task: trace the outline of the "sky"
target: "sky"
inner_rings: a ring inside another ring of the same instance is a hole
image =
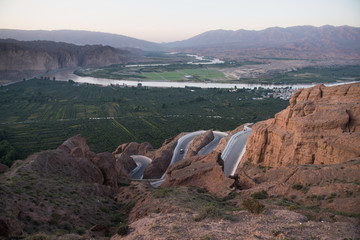
[[[144,40],[156,42],[166,42],[184,40],[207,31],[219,29],[232,30],[244,29],[249,30],[260,30],[270,27],[285,27],[303,25],[321,26],[326,25],[340,26],[345,25],[360,27],[360,0],[0,0],[0,28],[30,30],[55,30],[64,29],[98,31],[119,34]]]

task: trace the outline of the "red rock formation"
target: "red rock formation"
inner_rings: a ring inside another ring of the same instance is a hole
[[[96,155],[92,152],[91,152],[89,147],[86,142],[86,139],[80,135],[76,135],[68,139],[61,145],[57,148],[59,149],[69,153],[71,156],[76,157],[80,157],[91,158],[95,156]]]
[[[104,184],[116,188],[118,187],[117,181],[118,177],[117,169],[115,165],[115,160],[114,156],[110,153],[106,152],[102,153],[100,153],[95,156],[92,160],[96,166],[100,169],[104,177]]]
[[[131,143],[126,143],[118,146],[116,150],[112,153],[116,156],[114,157],[118,157],[120,155],[118,154],[137,155],[144,155],[150,151],[153,151],[153,148],[151,144],[147,142],[141,143],[141,144],[134,142],[129,142]]]
[[[123,154],[119,154],[117,159],[116,160],[116,166],[118,173],[122,172],[124,169],[126,173],[129,173],[137,166],[135,162],[129,155]]]
[[[177,185],[181,185],[194,186],[207,189],[210,192],[215,194],[219,196],[224,196],[228,195],[230,191],[230,187],[234,182],[234,180],[226,177],[223,171],[223,161],[221,158],[221,154],[217,152],[211,152],[210,154],[202,156],[196,156],[182,160],[173,165],[167,170],[166,175],[165,182],[160,186],[164,187],[168,187]]]
[[[174,138],[169,139],[165,140],[163,146],[159,149],[155,151],[146,153],[148,154],[145,155],[153,160],[152,161],[147,167],[144,172],[143,178],[146,179],[154,179],[161,178],[167,169],[171,161],[172,155],[173,157],[173,152],[177,144],[178,139],[184,135],[184,133],[182,133],[180,134]]]
[[[186,157],[187,158],[197,155],[197,154],[202,148],[208,144],[214,139],[214,135],[212,131],[213,130],[209,130],[200,135],[195,137],[189,147]]]
[[[289,107],[275,115],[275,118],[257,123],[253,126],[253,132],[247,142],[247,150],[240,164],[243,165],[249,162],[266,166],[276,167],[285,165],[312,164],[334,164],[343,162],[352,158],[360,156],[360,83],[330,87],[326,87],[321,84],[311,88],[297,90],[291,98]]]
[[[104,181],[103,175],[98,167],[87,158],[76,158],[72,157],[69,153],[59,149],[55,150],[50,150],[38,153],[33,155],[29,157],[26,161],[32,163],[28,165],[30,165],[31,169],[37,172],[42,176],[46,177],[47,176],[57,175],[61,176],[65,175],[67,176],[71,176],[80,181],[102,184]],[[11,167],[13,168],[17,166]]]

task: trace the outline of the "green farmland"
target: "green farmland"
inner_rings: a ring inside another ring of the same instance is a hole
[[[124,79],[127,80],[158,81],[177,81],[182,82],[186,81],[193,82],[216,81],[220,81],[229,80],[222,72],[217,69],[194,65],[186,65],[186,67],[181,64],[174,64],[166,66],[127,67],[119,66],[114,66],[106,67],[98,69],[83,69],[75,71],[75,74],[82,76],[89,76],[99,78],[117,79],[120,80]]]
[[[111,86],[105,87],[87,84],[78,85],[67,82],[34,79],[0,87],[0,160],[8,153],[8,159],[22,159],[34,152],[54,148],[73,135],[80,134],[86,137],[91,149],[96,152],[113,151],[120,144],[133,141],[141,142],[148,141],[156,148],[160,146],[165,139],[186,131],[193,131],[201,129],[211,129],[224,131],[231,130],[243,123],[254,122],[273,117],[275,113],[283,109],[288,105],[287,101],[272,98],[261,101],[253,101],[252,97],[257,97],[266,90],[250,90],[240,89],[236,92],[230,92],[224,89],[196,89],[127,87],[123,88]],[[14,155],[9,154],[9,150],[16,150]]]

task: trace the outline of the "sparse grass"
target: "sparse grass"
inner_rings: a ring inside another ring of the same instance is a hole
[[[230,220],[230,216],[224,211],[224,209],[218,207],[212,204],[208,204],[208,205],[203,207],[199,210],[199,214],[194,219],[194,221],[200,221],[206,218],[219,219],[225,219]]]
[[[296,190],[300,190],[304,193],[306,193],[309,189],[309,187],[304,185],[298,184],[299,183],[295,184],[294,184],[292,188]]]
[[[168,196],[170,196],[171,193],[173,193],[174,189],[170,188],[166,188],[158,187],[160,188],[155,188],[152,193],[152,195],[156,198],[164,198]]]
[[[245,199],[242,204],[244,208],[248,210],[249,212],[258,214],[262,213],[265,209],[265,206],[258,201],[259,200],[253,199]]]

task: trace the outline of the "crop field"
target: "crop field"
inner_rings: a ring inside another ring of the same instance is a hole
[[[120,144],[133,141],[140,142],[149,141],[155,148],[159,147],[166,138],[172,137],[182,132],[209,129],[224,131],[231,130],[246,122],[255,122],[273,117],[275,113],[283,109],[288,105],[287,101],[272,98],[261,101],[253,101],[252,97],[258,97],[262,92],[271,90],[250,90],[240,89],[236,92],[230,92],[224,89],[199,89],[127,87],[123,88],[111,86],[105,87],[87,84],[80,85],[57,81],[34,79],[0,87],[0,155],[5,152],[1,147],[1,141],[6,141],[7,145],[16,149],[16,155],[12,158],[22,159],[32,153],[37,151],[55,148],[68,138],[77,134],[85,136],[90,147],[94,152],[113,151]]]
[[[159,66],[145,67],[131,67],[115,66],[107,67],[99,69],[84,69],[75,71],[75,74],[82,76],[90,76],[100,78],[116,79],[151,81],[192,81],[190,82],[217,81],[230,80],[220,71],[216,69],[199,66],[184,65],[178,64],[180,65]]]
[[[201,68],[203,69],[183,69],[174,71],[166,72],[156,72],[144,73],[144,77],[145,76],[147,80],[158,81],[190,81],[194,82],[199,81],[203,82],[204,81],[225,80],[227,79],[223,73],[217,70],[213,69],[207,69]]]

